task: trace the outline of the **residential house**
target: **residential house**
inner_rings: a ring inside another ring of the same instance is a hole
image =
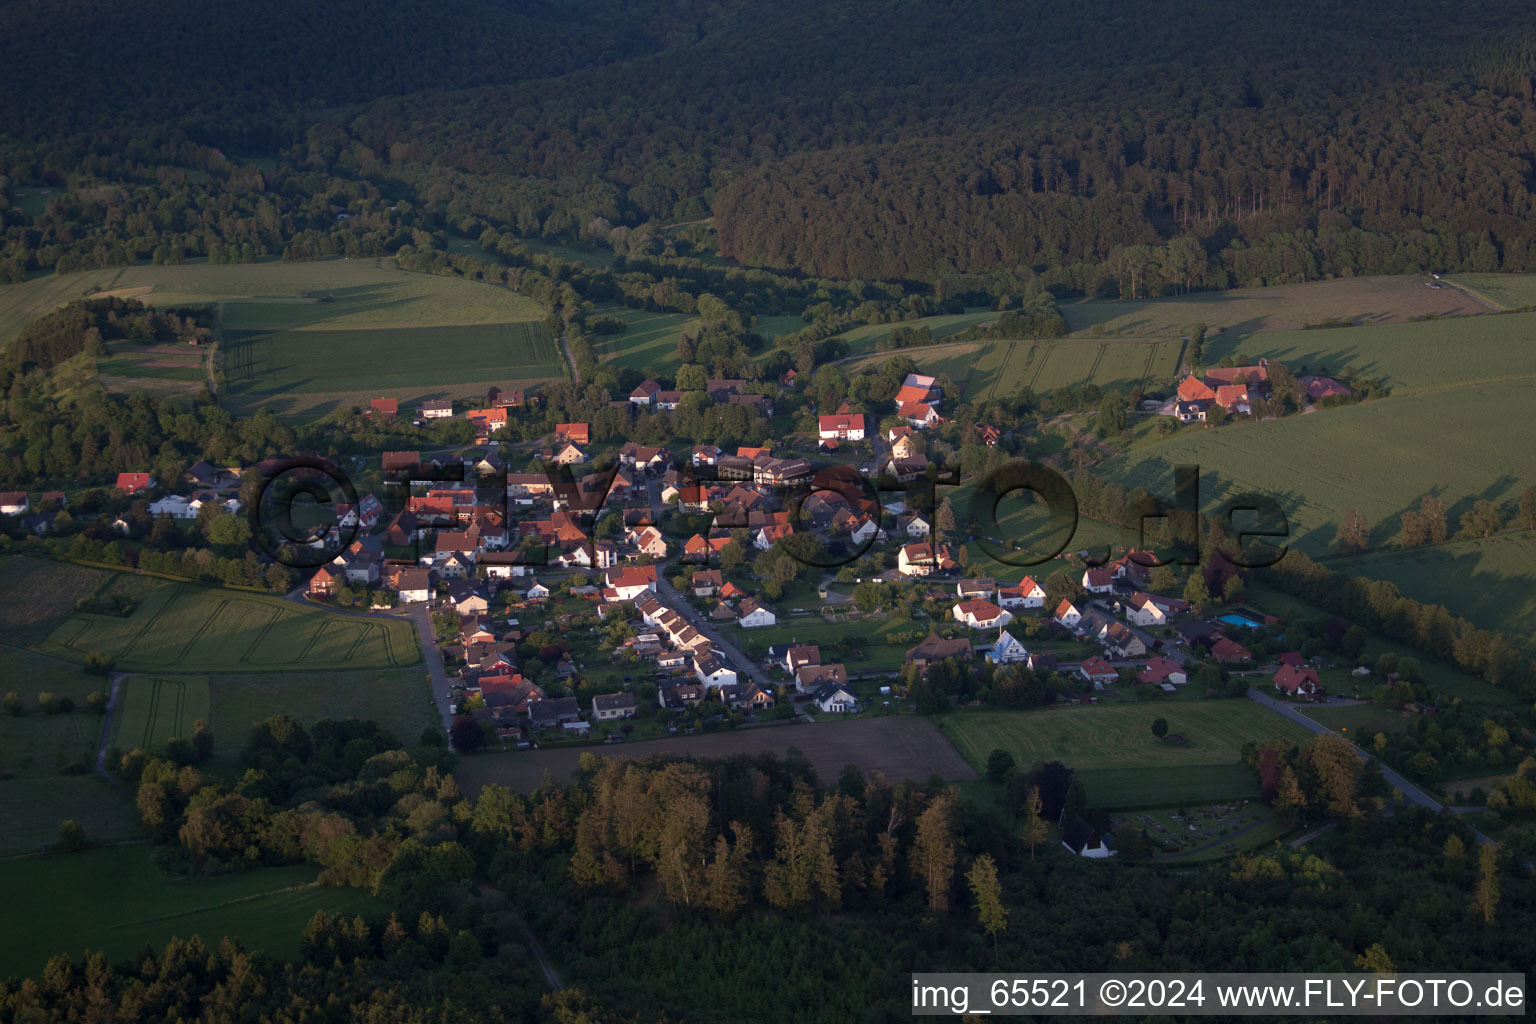
[[[370,404],[369,415],[377,415],[383,417],[395,417],[398,412],[398,399],[390,398],[379,398],[371,400]]]
[[[784,653],[783,660],[786,670],[793,675],[802,667],[821,664],[819,645],[789,645]]]
[[[152,484],[152,479],[149,473],[131,473],[126,472],[118,474],[115,485],[116,489],[130,495],[139,493],[149,488]]]
[[[1214,398],[1209,401],[1178,401],[1174,403],[1172,415],[1181,423],[1206,422],[1209,406],[1214,403]]]
[[[818,416],[818,427],[819,437],[823,440],[860,441],[865,439],[865,423],[863,414],[838,414]]]
[[[651,406],[662,389],[659,383],[653,379],[647,379],[635,388],[629,396],[630,403],[640,406]]]
[[[1055,672],[1057,667],[1057,660],[1055,655],[1041,652],[1030,652],[1026,662],[1029,668],[1038,673],[1047,674]]]
[[[744,709],[754,711],[768,710],[774,706],[775,700],[772,695],[753,682],[747,682],[721,687],[719,697],[732,710]]]
[[[891,433],[891,455],[895,458],[906,458],[918,453],[918,442],[910,426],[902,426],[893,429]]]
[[[1215,390],[1197,377],[1190,375],[1181,382],[1177,390],[1177,397],[1180,402],[1189,403],[1203,403],[1207,406],[1215,400]]]
[[[1114,584],[1114,574],[1112,569],[1102,567],[1087,569],[1082,577],[1081,582],[1082,587],[1086,592],[1094,594],[1103,594],[1112,591]]]
[[[577,443],[568,442],[554,449],[549,460],[561,465],[576,465],[585,463],[590,460],[587,454]]]
[[[1082,613],[1073,602],[1068,599],[1063,599],[1056,608],[1053,617],[1059,624],[1068,628],[1074,628],[1082,621]]]
[[[2,492],[0,496],[0,515],[22,515],[29,511],[30,507],[29,497],[26,492]]]
[[[696,683],[678,683],[670,685],[664,685],[658,688],[658,702],[661,707],[668,710],[680,710],[701,703],[706,695],[706,687]]]
[[[1026,609],[1042,608],[1046,597],[1044,589],[1031,577],[1026,577],[1016,586],[1003,586],[998,591],[998,605],[1006,609],[1022,608]]]
[[[1311,375],[1299,376],[1298,381],[1305,390],[1309,402],[1315,403],[1327,398],[1346,398],[1352,395],[1351,389],[1330,377]]]
[[[691,580],[691,588],[695,597],[707,597],[715,593],[722,584],[722,575],[720,570],[711,569],[696,571]]]
[[[997,589],[995,580],[988,578],[966,578],[958,581],[956,585],[956,596],[963,598],[974,598],[991,599]]]
[[[529,702],[527,713],[530,722],[535,729],[542,731],[568,724],[583,724],[577,697],[546,698]]]
[[[931,535],[931,523],[924,517],[917,514],[912,514],[905,519],[902,529],[911,538],[924,538]]]
[[[631,531],[630,536],[630,541],[635,547],[640,555],[648,555],[658,560],[663,559],[667,556],[668,548],[664,537],[660,530],[653,526],[645,526]]]
[[[584,446],[590,444],[590,425],[586,423],[558,423],[555,428],[555,440],[557,444],[561,442]]]
[[[774,612],[758,603],[754,598],[749,597],[741,601],[736,610],[737,623],[743,628],[757,628],[771,626],[776,624],[776,616]]]
[[[898,555],[898,570],[901,574],[909,576],[923,576],[953,568],[955,564],[950,557],[950,551],[947,545],[936,546],[927,542],[903,545]]]
[[[1118,671],[1104,659],[1098,656],[1093,656],[1081,663],[1078,670],[1079,676],[1090,683],[1096,688],[1102,688],[1107,685],[1112,684],[1118,680]]]
[[[413,470],[421,463],[420,453],[416,451],[384,451],[381,456],[381,467],[387,475],[400,473]],[[389,483],[397,483],[392,478]]]
[[[1250,396],[1247,386],[1242,384],[1220,385],[1216,389],[1215,404],[1221,407],[1230,415],[1248,415],[1251,411]]]
[[[1208,368],[1204,374],[1204,383],[1213,389],[1225,385],[1244,384],[1252,388],[1257,387],[1267,389],[1268,381],[1267,358],[1261,358],[1257,365]]]
[[[827,683],[832,683],[843,686],[847,686],[847,673],[843,664],[817,664],[800,666],[795,672],[795,687],[797,692],[804,694],[813,693],[821,686]]]
[[[926,639],[906,652],[906,661],[916,664],[924,671],[934,663],[950,658],[954,658],[962,662],[968,661],[972,655],[972,647],[966,638],[946,639],[931,633]]]
[[[975,598],[957,603],[952,609],[952,614],[955,620],[975,629],[989,629],[1005,625],[1014,618],[1011,613],[984,599]]]
[[[595,695],[593,699],[593,715],[597,721],[606,721],[621,719],[631,719],[636,716],[637,710],[634,694],[624,692],[619,693]]]
[[[856,699],[846,687],[838,683],[828,681],[819,686],[811,697],[818,708],[822,713],[849,713],[858,711]]]
[[[1188,676],[1183,666],[1169,658],[1159,656],[1150,660],[1136,676],[1136,683],[1159,685],[1165,684],[1182,685],[1188,681]]]
[[[713,650],[694,655],[694,664],[696,676],[701,684],[710,688],[715,688],[736,683],[738,679],[736,671],[728,666]]]
[[[1076,817],[1063,832],[1062,845],[1070,852],[1089,859],[1103,859],[1116,855],[1107,834],[1100,834],[1081,817]]]
[[[1271,678],[1277,689],[1291,696],[1315,699],[1325,691],[1315,669],[1309,666],[1285,665]]]
[[[654,565],[648,566],[628,566],[609,570],[606,575],[607,588],[614,592],[609,600],[633,600],[648,591],[652,592],[656,590],[656,569]]]
[[[1030,654],[1021,642],[1006,630],[1000,630],[996,641],[986,649],[984,657],[990,662],[999,665],[1025,662]]]
[[[307,593],[311,596],[328,596],[333,595],[337,587],[337,581],[338,573],[334,573],[322,564],[308,582]]]
[[[988,447],[997,447],[1001,439],[1001,431],[993,425],[982,425],[978,430],[978,437],[981,442]]]
[[[914,427],[920,429],[925,429],[940,421],[941,417],[933,407],[925,403],[908,403],[898,407],[897,414]]]
[[[928,460],[924,454],[915,454],[904,458],[893,458],[888,461],[885,468],[886,474],[898,482],[911,482],[922,476],[927,472]]]
[[[402,603],[423,603],[430,599],[436,581],[435,573],[425,568],[406,568],[396,572],[394,585]]]
[[[1158,626],[1165,625],[1168,621],[1168,613],[1146,593],[1137,593],[1125,603],[1125,612],[1127,620],[1140,627]]]
[[[422,403],[418,408],[418,417],[424,420],[429,420],[453,417],[453,402],[450,398],[440,400],[429,400]]]
[[[1226,664],[1232,664],[1252,660],[1252,653],[1246,647],[1226,637],[1221,637],[1214,642],[1211,647],[1211,654],[1216,660]]]
[[[1136,632],[1120,622],[1112,622],[1106,629],[1101,638],[1110,654],[1121,660],[1144,657],[1148,652],[1146,643]]]

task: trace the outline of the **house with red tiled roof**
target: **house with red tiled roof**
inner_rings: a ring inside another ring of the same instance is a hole
[[[1215,400],[1215,390],[1195,376],[1189,375],[1180,384],[1177,391],[1178,399],[1183,402],[1211,402]]]
[[[1087,569],[1081,580],[1081,585],[1086,592],[1097,594],[1107,593],[1113,589],[1114,579],[1114,573],[1112,569],[1104,567]]]
[[[1118,680],[1118,671],[1104,659],[1098,656],[1093,656],[1081,663],[1079,667],[1078,674],[1096,688],[1101,688]]]
[[[1215,403],[1232,415],[1247,415],[1251,412],[1250,396],[1247,386],[1243,384],[1219,385],[1216,389]]]
[[[1044,590],[1032,577],[1026,577],[1016,586],[1004,586],[998,589],[998,604],[1004,608],[1042,608],[1046,594]]]
[[[856,441],[865,439],[865,423],[863,414],[836,414],[818,416],[818,429],[819,437],[824,440]]]
[[[590,427],[588,423],[557,423],[555,429],[555,442],[568,442],[579,445],[586,445],[590,443]]]
[[[1252,660],[1252,653],[1245,647],[1226,637],[1221,637],[1211,645],[1211,654],[1216,660],[1226,664],[1236,663]]]
[[[1324,376],[1307,375],[1299,377],[1298,381],[1305,390],[1309,402],[1317,402],[1327,398],[1346,398],[1352,395],[1351,389],[1332,378]]]
[[[978,430],[978,437],[983,444],[989,447],[996,447],[1000,441],[1001,437],[1001,431],[993,425],[982,425]]]
[[[925,403],[904,403],[897,408],[897,415],[916,428],[927,428],[942,419],[932,406]]]
[[[1324,689],[1314,668],[1301,666],[1285,665],[1272,678],[1278,690],[1294,697],[1315,698],[1323,693]]]
[[[629,566],[609,570],[606,575],[607,586],[617,592],[616,600],[633,600],[644,592],[656,590],[656,570],[654,565],[647,566]]]
[[[1004,626],[1013,619],[1012,613],[984,599],[972,598],[958,603],[952,607],[952,614],[955,620],[964,624],[970,628],[992,628]]]
[[[127,494],[136,494],[149,488],[152,484],[152,479],[149,473],[134,473],[124,472],[117,475],[115,488]]]
[[[1213,388],[1230,384],[1266,385],[1268,381],[1267,359],[1261,359],[1259,364],[1229,367],[1216,367],[1207,369],[1204,374],[1204,383]]]
[[[662,390],[660,384],[653,379],[647,379],[635,388],[629,396],[629,401],[633,404],[643,406],[650,406],[656,401],[656,397]]]
[[[379,398],[371,400],[369,414],[390,417],[396,416],[398,412],[398,399],[392,398]]]
[[[1082,614],[1072,601],[1064,598],[1056,608],[1053,614],[1054,621],[1068,628],[1073,628],[1081,622]]]
[[[939,398],[930,388],[916,385],[903,385],[896,393],[892,400],[897,407],[908,404],[925,404],[934,405],[938,404]]]
[[[1168,658],[1159,656],[1151,659],[1136,677],[1136,683],[1159,685],[1166,683],[1177,686],[1187,682],[1188,676],[1182,665]]]

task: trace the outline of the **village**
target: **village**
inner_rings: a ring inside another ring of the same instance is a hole
[[[610,741],[820,716],[880,713],[916,708],[914,685],[939,667],[990,681],[1001,671],[1029,672],[1049,700],[1072,703],[1176,694],[1193,682],[1201,693],[1260,684],[1284,699],[1323,700],[1322,657],[1280,648],[1278,619],[1238,605],[1201,619],[1190,601],[1152,586],[1158,560],[1152,552],[1124,548],[1112,561],[1050,576],[1004,580],[967,573],[966,534],[933,487],[936,470],[923,450],[922,432],[942,420],[944,393],[935,378],[913,372],[902,381],[884,431],[846,407],[818,416],[814,447],[678,448],[629,443],[599,451],[587,423],[558,423],[543,444],[515,453],[495,436],[509,411],[527,403],[521,393],[492,393],[487,407],[456,412],[449,401],[420,407],[421,420],[460,415],[474,423],[480,447],[458,456],[384,452],[385,500],[371,493],[338,510],[338,523],[357,537],[307,582],[306,595],[313,601],[426,609],[444,669],[447,719],[474,722],[487,742],[521,748],[585,738]],[[628,397],[634,406],[665,408],[680,398],[648,379]],[[730,400],[744,381],[709,381],[717,400]],[[1215,568],[1215,593],[1239,571],[1228,563]],[[1000,432],[983,425],[980,443],[996,447]],[[316,530],[315,547],[335,536]],[[377,401],[373,415],[395,411]]]

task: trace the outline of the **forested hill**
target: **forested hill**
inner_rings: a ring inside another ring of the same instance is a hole
[[[1286,0],[1260,6],[1212,0],[995,4],[989,0],[783,0],[773,3],[607,0],[338,3],[316,8],[290,0],[259,0],[221,13],[181,0],[117,5],[27,0],[0,5],[0,126],[12,145],[0,172],[23,185],[49,163],[14,149],[67,135],[78,153],[82,127],[114,135],[95,152],[122,150],[121,135],[173,129],[229,153],[281,155],[286,166],[412,189],[411,200],[470,232],[488,223],[523,234],[584,235],[604,240],[615,227],[713,216],[720,253],[750,264],[794,268],[822,277],[932,280],[942,268],[1029,267],[1060,288],[1110,294],[1136,280],[1177,289],[1435,269],[1536,269],[1533,75],[1536,71],[1536,8],[1520,0],[1361,2]]]

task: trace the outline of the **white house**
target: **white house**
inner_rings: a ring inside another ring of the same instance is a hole
[[[1113,589],[1114,579],[1114,570],[1107,568],[1087,569],[1082,577],[1081,584],[1084,590],[1089,593],[1100,594],[1109,592]]]
[[[933,545],[925,542],[905,545],[900,550],[898,557],[898,570],[901,574],[909,576],[919,576],[928,575],[940,568],[950,559],[947,547],[941,545],[936,551]]]
[[[600,721],[635,718],[636,712],[636,702],[633,693],[613,693],[593,696],[593,716]]]
[[[828,682],[819,687],[812,698],[819,710],[825,713],[845,713],[857,711],[856,699],[847,688],[835,682]]]
[[[187,498],[176,495],[169,495],[150,504],[148,510],[153,517],[168,516],[175,519],[191,519],[196,518],[197,510],[192,508]]]
[[[929,536],[931,532],[931,524],[920,515],[912,515],[906,522],[905,530],[908,536],[915,538],[923,538]]]
[[[633,600],[644,592],[656,590],[656,571],[654,566],[627,566],[620,569],[607,571],[606,579],[608,587],[614,591],[616,596],[611,599],[624,600]]]
[[[850,538],[855,544],[862,545],[878,535],[880,526],[872,516],[864,516],[850,523]]]
[[[758,603],[754,598],[748,597],[741,601],[736,610],[739,625],[743,628],[756,628],[776,625],[776,616],[774,612]]]
[[[0,494],[0,515],[21,515],[27,512],[30,507],[28,496],[26,492],[6,492]]]
[[[528,589],[525,593],[525,598],[531,600],[541,600],[549,598],[551,593],[550,589],[535,578]]]
[[[1082,612],[1069,600],[1063,599],[1056,608],[1053,617],[1058,623],[1068,628],[1074,628],[1079,624],[1082,618]]]
[[[1139,627],[1165,625],[1168,620],[1168,614],[1145,594],[1136,594],[1126,604],[1126,619]]]
[[[819,439],[824,440],[839,440],[856,441],[865,439],[865,422],[862,414],[835,414],[818,416]]]
[[[984,599],[974,598],[956,604],[952,610],[953,618],[971,628],[983,629],[1001,627],[1011,621],[1013,617],[1011,613]]]
[[[401,603],[422,603],[428,601],[432,592],[432,580],[430,571],[424,568],[400,570],[397,579],[397,588]]]
[[[708,651],[695,657],[694,662],[696,676],[701,684],[712,689],[737,683],[737,673],[726,665],[713,651]]]
[[[998,591],[998,604],[1005,609],[1020,608],[1029,609],[1042,608],[1046,595],[1044,590],[1032,577],[1026,577],[1016,586],[1003,586]]]
[[[1007,664],[1020,663],[1026,661],[1028,657],[1028,652],[1022,643],[1010,633],[1005,630],[1000,630],[997,640],[985,653],[986,659],[994,664]]]
[[[1064,830],[1062,844],[1069,852],[1089,859],[1102,859],[1114,856],[1115,852],[1103,836],[1098,833],[1079,816]]]

